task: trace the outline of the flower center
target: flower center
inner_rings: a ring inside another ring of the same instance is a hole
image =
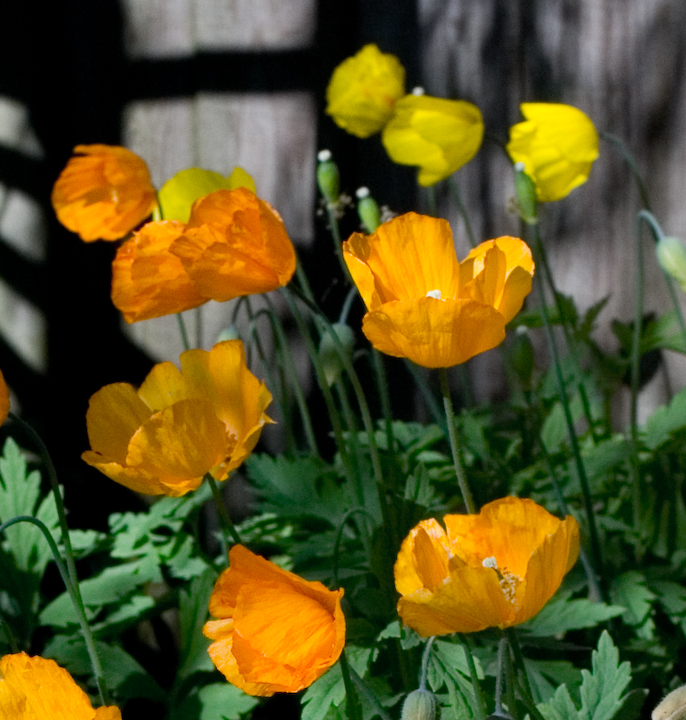
[[[442,299],[442,294],[440,289],[433,289],[435,290],[431,290],[426,293],[426,297],[430,297],[436,299]]]
[[[521,578],[508,570],[507,568],[499,568],[496,558],[492,556],[484,558],[481,565],[486,568],[494,569],[499,579],[499,584],[506,601],[514,605],[516,604],[516,587],[521,582]]]

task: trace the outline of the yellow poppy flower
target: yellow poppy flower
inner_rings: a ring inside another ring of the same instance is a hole
[[[10,402],[9,391],[5,381],[4,376],[0,370],[0,426],[6,420],[10,409]]]
[[[138,391],[126,382],[107,385],[91,397],[86,418],[91,450],[83,453],[82,459],[118,483],[143,494],[179,496],[196,489],[209,471],[216,480],[223,480],[244,461],[257,443],[263,426],[273,421],[264,413],[272,398],[266,387],[246,367],[244,345],[239,339],[217,343],[210,352],[197,349],[186,351],[180,356],[181,370],[169,362],[156,364]]]
[[[224,301],[245,295],[269,292],[287,284],[295,271],[296,261],[295,251],[281,218],[277,211],[246,188],[240,187],[232,190],[224,189],[213,192],[193,204],[189,221],[182,235],[171,244],[169,251],[180,259],[195,289],[208,300]]]
[[[450,367],[498,345],[505,338],[505,325],[518,312],[531,288],[534,265],[529,247],[518,238],[505,237],[483,243],[460,264],[455,254],[451,229],[447,221],[409,212],[384,224],[372,235],[353,234],[343,247],[346,264],[368,310],[363,319],[363,332],[376,349],[392,356],[405,357],[420,365],[431,368]]]
[[[207,622],[202,631],[213,641],[208,650],[214,664],[225,676],[229,682],[251,695],[269,696],[277,692],[297,692],[309,686],[337,661],[345,644],[345,619],[340,605],[344,590],[331,591],[319,582],[310,582],[254,554],[240,544],[230,549],[230,566],[217,580],[209,604],[209,614],[220,619]]]
[[[484,125],[479,108],[467,101],[442,99],[423,95],[407,95],[396,103],[395,112],[382,132],[382,142],[390,158],[397,164],[419,166],[418,183],[423,187],[431,186],[455,172],[474,157],[481,145],[484,132]]]
[[[401,596],[398,605],[398,612],[403,622],[424,637],[461,632],[472,632],[491,627],[508,627],[522,623],[537,614],[557,590],[564,576],[576,562],[579,550],[579,527],[572,515],[561,521],[531,500],[508,497],[486,504],[477,515],[448,515],[444,517],[445,530],[435,519],[423,521],[413,529],[403,543],[394,568],[396,587]]]
[[[184,224],[174,221],[149,222],[129,240],[119,247],[112,267],[112,302],[121,312],[128,323],[181,312],[204,304],[208,300],[197,291],[186,272],[180,259],[168,251],[170,246],[184,232]]]
[[[538,201],[549,202],[561,199],[588,179],[592,165],[599,153],[599,142],[596,130],[591,120],[581,110],[565,104],[545,103],[523,103],[520,107],[525,120],[510,128],[510,139],[507,150],[513,162],[522,162],[526,173],[536,184]]]
[[[366,138],[381,130],[393,113],[395,101],[404,95],[405,70],[399,60],[394,55],[382,53],[375,44],[367,44],[355,55],[342,62],[334,71],[326,92],[327,105],[326,113],[331,116],[337,125],[357,137]]]
[[[55,661],[37,656],[31,657],[22,652],[5,656],[0,660],[0,717],[6,720],[121,720],[121,713],[117,707],[111,706],[94,709],[88,697],[72,678],[68,671],[58,665]]]
[[[54,209],[60,222],[87,242],[99,239],[116,240],[123,237],[151,214],[157,203],[155,190],[151,183],[147,166],[141,158],[123,147],[97,144],[93,145],[79,145],[74,148],[76,156],[71,158],[55,183],[51,198]]]

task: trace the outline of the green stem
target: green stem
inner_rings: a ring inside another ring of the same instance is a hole
[[[261,317],[266,317],[269,322],[276,347],[283,356],[281,346],[276,337],[276,330],[274,326],[274,322],[270,308],[264,308],[253,314],[251,304],[246,304],[250,321],[249,329],[247,335],[248,340],[247,345],[254,341],[259,355],[261,364],[265,375],[266,383],[272,394],[280,417],[284,426],[284,431],[287,452],[295,453],[295,443],[288,401],[285,389],[286,383],[284,372],[285,359],[281,356],[281,362],[277,362],[277,370],[279,374],[279,380],[278,384],[273,374],[258,331],[258,322]]]
[[[404,364],[409,373],[411,374],[425,401],[432,417],[435,423],[441,427],[446,437],[448,437],[448,433],[444,414],[441,410],[440,406],[432,392],[423,370],[410,360],[405,359]]]
[[[436,636],[431,636],[427,641],[422,656],[421,671],[419,689],[422,690],[426,690],[427,682],[428,668],[432,647]]]
[[[506,686],[508,709],[509,714],[512,716],[513,720],[518,720],[519,715],[516,700],[516,679],[513,667],[512,658],[507,644],[507,640],[504,636],[500,641],[505,640],[506,651],[503,658],[505,666]]]
[[[365,682],[351,666],[349,668],[351,678],[356,687],[374,707],[377,713],[382,720],[392,720],[386,712],[374,694]]]
[[[50,531],[44,523],[38,519],[27,515],[21,515],[0,524],[0,534],[13,525],[23,522],[31,523],[41,531],[47,541],[58,569],[74,607],[94,673],[102,705],[109,705],[111,701],[109,695],[104,676],[92,633],[85,614],[85,610],[77,581],[73,582],[60,554],[56,543]]]
[[[324,370],[318,353],[306,323],[295,300],[287,288],[283,288],[282,293],[297,324],[315,371],[315,375],[326,404],[340,456],[349,479],[354,484],[350,460],[344,440],[339,414],[325,376]]]
[[[427,194],[428,214],[433,217],[437,217],[437,201],[436,190],[435,186],[430,186],[426,188]]]
[[[308,445],[312,455],[319,458],[320,454],[307,402],[303,391],[281,320],[273,305],[271,300],[266,294],[264,297],[269,306],[272,326],[276,341],[281,351],[281,357],[285,367],[287,376],[291,378],[292,382],[291,386],[295,396]]]
[[[593,557],[595,565],[600,574],[602,570],[602,558],[589,484],[581,454],[566,391],[556,344],[551,324],[547,311],[541,275],[537,273],[534,277],[538,301],[543,320],[549,352],[554,366],[559,398],[562,405],[576,467],[582,491],[589,529]],[[538,248],[541,244],[536,224],[529,226],[535,240],[535,244]]]
[[[349,509],[345,514],[339,524],[335,538],[333,554],[333,578],[335,587],[339,587],[340,583],[338,574],[339,568],[339,563],[340,545],[344,528],[347,521],[350,517],[356,514],[364,514],[371,520],[372,528],[376,521],[371,513],[363,507]],[[362,539],[368,542],[365,534],[361,532]],[[369,549],[367,546],[367,555],[369,558]]]
[[[450,176],[447,181],[451,194],[461,216],[463,220],[470,245],[473,248],[477,247],[477,243],[469,218],[459,187],[453,176]]]
[[[633,156],[623,141],[616,135],[606,132],[600,132],[601,138],[609,142],[619,150],[631,172],[637,186],[643,206],[650,211],[650,204],[646,188],[641,176],[638,166]]]
[[[507,641],[506,637],[501,637],[498,648],[497,673],[496,677],[495,696],[494,695],[495,706],[494,715],[503,715],[502,705],[503,685],[503,680],[505,664],[505,655],[507,648]]]
[[[530,698],[533,698],[533,694],[528,675],[517,637],[515,629],[510,627],[504,630],[505,637],[506,637],[513,654],[515,665],[523,679],[524,687]]]
[[[210,473],[206,473],[204,477],[211,489],[217,511],[219,522],[227,547],[231,544],[243,544],[240,536],[231,519],[215,479]]]
[[[326,208],[330,231],[334,245],[334,250],[342,269],[345,278],[351,283],[352,280],[343,255],[342,242],[338,221],[336,206],[335,204],[327,203]]]
[[[348,662],[344,648],[340,656],[340,665],[345,688],[347,701],[346,704],[346,712],[349,720],[362,720],[362,714],[359,706],[359,702],[351,677],[351,669]]]
[[[371,351],[372,362],[383,415],[385,426],[387,445],[387,451],[391,457],[395,457],[395,445],[392,421],[392,411],[387,377],[383,358],[380,352],[373,347]]]
[[[179,329],[183,346],[186,351],[190,349],[190,345],[186,328],[184,320],[181,313],[177,313],[176,316]]]
[[[476,707],[472,709],[475,720],[486,720],[487,712],[485,702],[478,678],[472,653],[467,639],[462,633],[458,633],[458,638],[465,654],[472,684]]]
[[[644,277],[643,254],[641,231],[641,216],[639,215],[636,222],[636,272],[634,326],[632,338],[631,359],[631,386],[630,429],[632,450],[631,455],[632,484],[633,488],[633,522],[635,531],[639,531],[641,522],[642,487],[638,454],[639,446],[638,439],[637,407],[640,376],[640,366],[644,287]]]
[[[455,421],[446,368],[439,368],[439,375],[449,438],[455,471],[465,506],[469,514],[476,514],[476,507],[466,479],[459,455],[459,449],[455,425]]]

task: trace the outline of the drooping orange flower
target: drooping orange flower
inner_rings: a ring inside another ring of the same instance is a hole
[[[224,301],[245,295],[269,292],[287,284],[295,271],[295,251],[280,216],[271,206],[243,186],[232,190],[223,189],[214,192],[193,203],[188,224],[170,221],[148,223],[118,250],[113,266],[112,301],[129,323],[191,309],[211,300]]]
[[[340,602],[344,590],[331,591],[319,582],[309,582],[254,554],[240,544],[230,549],[230,567],[218,578],[209,603],[210,614],[220,619],[207,622],[202,632],[214,641],[208,650],[214,664],[231,683],[251,695],[269,696],[277,692],[296,692],[309,686],[335,663],[343,650],[345,639],[345,621]]]
[[[76,156],[71,158],[55,183],[52,194],[52,204],[60,222],[87,242],[99,239],[116,240],[123,237],[151,214],[157,203],[155,190],[151,183],[149,172],[144,160],[125,148],[100,144],[88,145],[79,145],[74,148]]]
[[[10,402],[9,391],[2,373],[0,370],[0,425],[4,423],[8,416],[10,408]]]
[[[243,344],[239,339],[217,343],[209,352],[197,349],[186,351],[180,357],[181,371],[169,361],[156,365],[138,390],[125,382],[105,386],[91,397],[86,419],[91,450],[83,453],[82,459],[119,483],[144,494],[180,496],[197,488],[208,471],[217,480],[223,480],[244,461],[257,443],[263,426],[273,421],[264,413],[272,398],[266,387],[247,369]]]
[[[403,622],[424,637],[461,632],[472,632],[491,627],[508,627],[522,623],[537,614],[557,590],[564,576],[576,562],[579,550],[579,527],[572,515],[561,521],[531,500],[508,497],[486,504],[478,515],[448,515],[444,517],[445,530],[435,519],[421,521],[403,542],[394,570],[396,587],[401,596],[398,605],[398,612]]]
[[[121,720],[121,713],[117,707],[110,706],[94,709],[88,697],[72,678],[68,671],[58,665],[55,661],[37,656],[31,657],[22,652],[5,656],[0,660],[0,716],[5,720]]]
[[[206,298],[223,301],[246,295],[268,292],[288,284],[295,270],[295,251],[279,214],[267,203],[246,188],[240,187],[233,190],[218,190],[195,202],[185,232],[170,246],[170,252],[179,258],[197,291]]]
[[[180,259],[169,251],[170,246],[184,232],[184,224],[174,221],[149,222],[129,240],[120,246],[113,262],[112,301],[121,312],[128,323],[184,311],[201,305],[208,300],[198,292],[185,270]]]
[[[529,247],[518,238],[504,237],[489,241],[474,249],[461,264],[456,258],[451,230],[447,221],[409,212],[381,225],[374,234],[367,236],[355,232],[343,246],[346,263],[368,310],[363,319],[363,332],[375,348],[389,355],[408,358],[418,364],[429,368],[450,367],[498,345],[505,338],[505,325],[518,312],[531,288],[534,265]]]

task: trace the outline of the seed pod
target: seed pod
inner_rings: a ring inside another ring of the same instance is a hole
[[[323,197],[328,204],[335,204],[338,200],[340,193],[340,179],[338,167],[332,159],[330,150],[321,150],[318,155],[319,162],[316,174],[318,186]]]

